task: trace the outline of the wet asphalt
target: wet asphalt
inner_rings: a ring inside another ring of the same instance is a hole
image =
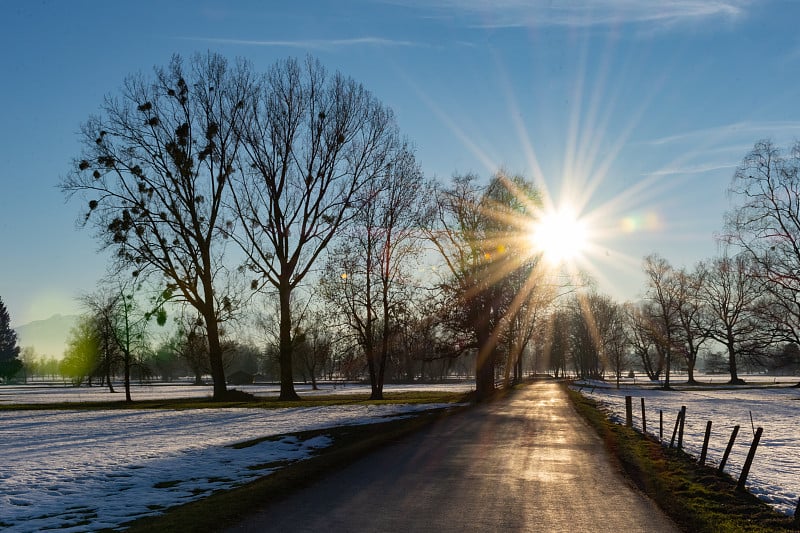
[[[403,440],[368,455],[301,490],[248,515],[230,532],[489,532],[496,531],[573,532],[671,532],[680,530],[626,479],[609,457],[596,433],[576,413],[564,391],[554,382],[539,382],[513,394],[506,400],[481,406],[447,418]]]

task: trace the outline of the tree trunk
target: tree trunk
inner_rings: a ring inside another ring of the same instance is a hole
[[[209,352],[209,359],[213,384],[213,400],[220,401],[224,400],[227,392],[224,370],[222,359],[222,352],[219,334],[219,329],[216,317],[213,312],[207,314],[204,318],[206,322]]]
[[[478,353],[476,359],[476,397],[477,401],[484,401],[490,398],[495,389],[494,384],[494,363],[495,349],[489,324],[488,317],[478,318],[479,322],[476,333],[478,344]]]
[[[225,399],[227,391],[220,339],[218,322],[215,310],[215,303],[210,270],[206,270],[202,275],[202,279],[204,304],[200,310],[205,321],[209,353],[209,360],[213,385],[213,401],[221,401]],[[203,255],[203,264],[207,265],[211,263],[207,249]]]
[[[291,293],[288,278],[281,278],[279,291],[280,311],[279,356],[281,382],[279,400],[284,401],[295,401],[300,399],[294,388],[292,360],[293,353],[292,340],[292,324],[290,300]]]
[[[364,350],[368,365],[368,369],[371,387],[371,391],[370,400],[382,400],[382,384],[379,383],[378,374],[378,364],[376,351],[373,340],[374,336],[373,331],[373,319],[371,311],[371,303],[368,295],[366,309],[367,314],[364,332]]]
[[[734,348],[733,343],[729,343],[728,346],[730,379],[729,383],[734,385],[745,384],[744,380],[740,379],[738,375],[736,359],[736,352]]]
[[[665,379],[663,389],[668,391],[670,388],[670,377],[672,357],[671,350],[671,337],[667,335],[667,341],[668,345],[665,351]]]
[[[112,365],[109,359],[109,353],[107,350],[106,355],[106,362],[105,367],[106,373],[106,377],[109,390],[110,393],[115,393],[111,376],[111,369]]]
[[[688,381],[689,384],[695,384],[696,382],[694,375],[694,370],[696,363],[696,357],[687,357],[687,361]]]
[[[130,387],[131,353],[130,350],[131,342],[129,314],[129,309],[125,300],[124,294],[121,294],[122,299],[125,324],[125,347],[123,351],[124,363],[124,385],[127,404],[132,402]]]
[[[127,404],[132,402],[130,382],[131,359],[130,352],[126,350],[124,357],[124,384],[126,400]]]
[[[390,306],[388,289],[388,285],[384,282],[383,287],[382,301],[383,307],[383,326],[378,366],[377,384],[379,389],[378,393],[380,397],[375,399],[383,399],[383,388],[385,380],[385,373],[388,359],[390,328]],[[376,392],[373,389],[373,394]]]

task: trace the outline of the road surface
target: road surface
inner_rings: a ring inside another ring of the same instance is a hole
[[[509,399],[478,407],[447,418],[395,444],[383,448],[293,494],[256,511],[229,531],[236,532],[456,532],[471,531],[602,532],[664,532],[679,531],[657,507],[627,482],[610,460],[595,432],[576,413],[564,391],[556,383],[540,382],[512,394]]]

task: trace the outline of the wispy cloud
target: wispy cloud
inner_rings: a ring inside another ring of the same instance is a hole
[[[387,47],[414,47],[423,45],[417,42],[402,40],[396,40],[377,37],[364,37],[345,39],[309,39],[287,40],[256,40],[198,37],[181,37],[182,40],[200,41],[210,43],[242,46],[273,47],[308,49],[318,50],[362,46]]]
[[[497,27],[565,26],[580,27],[633,23],[647,23],[670,26],[710,19],[735,19],[746,14],[747,7],[756,0],[563,0],[559,2],[548,2],[537,0],[388,0],[393,3],[439,12],[441,16],[472,19],[471,25],[486,27]]]
[[[762,122],[744,121],[735,123],[697,130],[682,133],[645,141],[644,144],[653,145],[662,145],[694,142],[698,139],[707,139],[711,138],[718,139],[736,136],[747,136],[751,137],[764,136],[780,136],[800,133],[800,121],[766,121]]]
[[[663,176],[687,174],[696,174],[736,168],[739,163],[722,163],[718,164],[709,164],[693,165],[681,167],[670,167],[647,173],[645,175],[654,177],[659,176]]]

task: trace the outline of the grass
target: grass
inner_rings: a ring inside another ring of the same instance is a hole
[[[170,531],[174,533],[218,531],[235,524],[243,517],[263,506],[265,502],[277,500],[291,491],[305,487],[322,474],[341,468],[373,450],[397,440],[459,410],[455,409],[438,409],[424,412],[414,417],[367,425],[338,427],[301,432],[294,434],[301,441],[320,435],[327,435],[334,443],[311,458],[285,465],[277,471],[245,485],[228,490],[218,491],[205,498],[168,509],[158,516],[141,518],[123,525],[130,532]]]
[[[683,531],[699,533],[799,531],[793,524],[793,518],[781,514],[748,492],[736,490],[736,481],[726,474],[721,474],[714,468],[699,465],[692,457],[678,450],[665,448],[657,441],[634,430],[612,422],[594,401],[568,389],[571,398],[577,410],[600,435],[611,454],[616,457],[627,476],[665,511]]]

